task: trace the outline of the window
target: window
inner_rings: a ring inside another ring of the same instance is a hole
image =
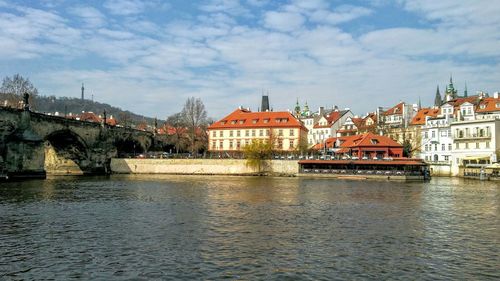
[[[468,149],[469,147],[469,143],[465,143],[465,149]]]
[[[246,120],[241,120],[240,119],[239,124],[243,124],[245,121]]]
[[[442,144],[441,149],[443,151],[445,151],[445,144]]]
[[[435,136],[435,131],[431,131],[432,137],[433,139]]]
[[[459,143],[456,143],[455,145],[455,149],[459,149]]]
[[[279,129],[278,134],[279,136],[283,136],[283,129]]]
[[[277,145],[279,149],[282,149],[283,147],[283,140],[282,139],[278,139],[278,145]]]
[[[447,161],[449,161],[449,156],[444,156],[444,160]]]
[[[270,119],[263,119],[263,123],[268,123]]]
[[[215,137],[216,137],[216,131],[213,131],[213,132],[212,136]]]
[[[219,134],[220,137],[223,137],[223,131],[220,131]]]
[[[236,120],[232,120],[231,123],[232,124],[236,124],[237,121]]]
[[[264,134],[263,133],[263,129],[260,129],[259,132],[259,136],[263,136]]]
[[[238,137],[242,136],[240,134],[240,130],[235,131],[237,132],[237,137]]]
[[[219,149],[221,149],[222,151],[223,147],[223,141],[220,141],[219,144]]]
[[[239,150],[241,146],[240,140],[237,140],[236,144],[236,148]]]
[[[216,143],[214,140],[212,143],[212,149],[216,149]]]
[[[245,132],[245,136],[248,137],[249,135],[249,130],[246,130]]]
[[[229,148],[232,149],[233,147],[233,140],[230,140],[229,143]]]
[[[290,129],[289,135],[292,136],[294,136],[294,129]]]
[[[490,148],[490,142],[488,141],[484,144],[486,144],[486,148]]]
[[[452,149],[452,144],[448,144],[448,150],[451,151]]]
[[[270,131],[268,128],[266,131],[266,136],[269,136],[270,135]]]
[[[256,130],[252,130],[252,136],[255,137],[256,135]]]
[[[252,122],[254,124],[256,124],[258,121],[258,119],[253,119]]]
[[[425,147],[425,151],[426,151],[430,150],[428,149],[428,145],[426,143]]]
[[[295,141],[291,140],[289,142],[289,148],[292,149],[294,148],[294,142]]]
[[[434,151],[437,151],[437,144],[434,144]]]
[[[475,148],[478,149],[479,149],[479,144],[477,141],[475,144]]]
[[[429,132],[425,131],[424,136],[424,138],[428,138],[428,133]]]
[[[230,137],[233,137],[233,131],[231,130],[229,134]]]

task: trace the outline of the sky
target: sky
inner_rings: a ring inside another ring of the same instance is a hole
[[[274,111],[293,109],[297,100],[315,110],[320,106],[349,108],[356,114],[363,115],[379,106],[390,107],[401,101],[416,103],[420,97],[423,106],[432,105],[438,84],[442,92],[452,74],[456,89],[462,94],[466,83],[469,95],[479,91],[493,92],[500,91],[500,1],[480,0],[394,0],[338,1],[316,0],[269,1],[263,0],[148,1],[128,0],[67,1],[63,0],[12,1],[0,0],[0,78],[18,73],[30,79],[42,95],[80,97],[81,84],[85,83],[86,97],[149,116],[163,118],[180,111],[187,97],[198,97],[202,99],[210,116],[217,120],[242,105],[256,111],[263,93],[268,94]]]

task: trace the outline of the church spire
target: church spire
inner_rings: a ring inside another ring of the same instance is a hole
[[[467,85],[465,81],[464,97],[468,97]]]
[[[442,104],[443,103],[442,100],[439,89],[439,86],[437,86],[436,94],[434,104],[435,107],[440,107]]]

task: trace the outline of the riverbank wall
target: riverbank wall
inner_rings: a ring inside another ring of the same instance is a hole
[[[174,174],[197,175],[257,175],[266,174],[286,176],[296,176],[299,171],[299,166],[297,161],[281,160],[268,160],[263,162],[260,168],[247,165],[247,161],[243,159],[130,159],[114,158],[111,162],[111,172],[119,174]]]

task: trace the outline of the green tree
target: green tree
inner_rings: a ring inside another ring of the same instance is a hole
[[[271,158],[273,151],[273,142],[269,141],[259,140],[254,140],[250,143],[243,147],[243,152],[244,156],[247,160],[247,165],[256,168],[260,173],[264,165],[264,161]]]

